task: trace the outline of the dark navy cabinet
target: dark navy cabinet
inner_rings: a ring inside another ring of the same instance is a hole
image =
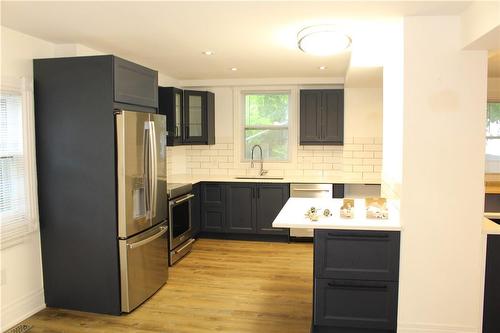
[[[167,128],[168,132],[167,141],[167,145],[172,146],[186,144],[209,145],[215,144],[215,95],[211,92],[206,91],[184,90],[172,87],[158,87],[159,101],[159,113],[167,116]]]
[[[488,235],[487,242],[487,252],[486,261],[485,282],[484,306],[483,315],[483,333],[495,333],[500,332],[500,315],[499,317],[500,304],[500,235]]]
[[[158,110],[160,114],[166,115],[167,119],[167,145],[170,146],[181,145],[183,142],[183,136],[184,132],[183,127],[183,90],[172,87],[158,87],[159,105]]]
[[[114,97],[115,101],[122,103],[158,108],[158,75],[156,71],[150,69],[117,57],[113,57],[114,61]]]
[[[255,233],[256,229],[255,220],[256,222],[255,211],[255,186],[250,183],[235,183],[226,185],[227,205],[227,225],[225,230],[228,232],[241,233]]]
[[[223,232],[225,229],[225,219],[226,215],[225,208],[225,187],[223,183],[201,183],[201,231],[210,232]]]
[[[228,182],[226,183],[202,183],[201,187],[202,189],[202,227],[201,231],[207,233],[223,233],[227,235],[238,234],[249,236],[257,236],[252,238],[257,238],[261,236],[268,236],[272,237],[275,235],[288,236],[288,229],[277,229],[272,227],[272,223],[289,197],[289,184],[251,183],[246,183]]]
[[[288,234],[288,229],[283,229],[273,228],[272,223],[289,198],[289,184],[256,184],[256,202],[257,232],[261,234],[279,234],[284,235]]]
[[[117,315],[121,313],[120,274],[117,227],[117,174],[115,150],[115,108],[122,107],[132,111],[157,112],[157,72],[111,55],[98,56],[39,59],[33,61],[35,116],[36,154],[41,244],[45,301],[46,306]]]
[[[300,90],[300,145],[342,145],[344,133],[344,93],[343,89],[326,89],[322,90]]]
[[[333,332],[337,333],[364,332],[391,333],[396,332],[398,295],[400,233],[395,231],[324,230],[315,230],[314,245],[314,273],[313,332]]]

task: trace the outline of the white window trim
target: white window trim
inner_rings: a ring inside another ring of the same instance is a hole
[[[36,172],[35,155],[35,137],[34,114],[33,83],[33,79],[23,78],[10,78],[2,77],[0,86],[0,90],[5,91],[12,91],[22,94],[22,111],[24,156],[26,179],[27,215],[24,221],[5,225],[0,222],[0,249],[10,247],[24,241],[25,237],[38,229],[39,222]]]
[[[235,137],[234,155],[235,167],[249,169],[251,162],[244,159],[244,140],[245,120],[244,116],[245,108],[244,98],[245,94],[254,93],[289,93],[288,137],[288,160],[278,161],[264,161],[264,169],[291,169],[295,168],[297,152],[298,137],[297,133],[298,113],[298,90],[297,86],[254,86],[252,87],[238,87],[233,89],[233,101],[234,105],[233,109],[236,110],[234,117],[234,139]]]

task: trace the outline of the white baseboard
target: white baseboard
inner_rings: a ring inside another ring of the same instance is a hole
[[[475,327],[465,326],[448,325],[428,323],[399,323],[397,331],[399,333],[480,333],[479,328]]]
[[[46,307],[44,300],[44,293],[42,288],[25,296],[9,304],[2,306],[1,311],[1,331],[3,332],[34,314],[38,312]]]

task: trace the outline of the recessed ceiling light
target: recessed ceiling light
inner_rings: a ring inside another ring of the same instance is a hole
[[[235,67],[233,67],[232,66],[231,71],[236,71],[239,69]]]
[[[201,52],[205,55],[206,55],[210,56],[215,54],[215,52],[213,51],[208,50],[206,51]]]
[[[329,67],[325,66],[319,66],[318,69],[321,70],[325,70]]]
[[[310,26],[303,29],[297,34],[297,41],[299,49],[310,54],[322,56],[332,55],[341,52],[350,46],[351,42],[351,38],[333,25],[317,25],[313,26]]]

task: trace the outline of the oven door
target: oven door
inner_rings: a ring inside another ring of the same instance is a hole
[[[169,202],[169,214],[170,236],[169,243],[170,251],[174,249],[179,245],[190,238],[192,234],[191,223],[191,199],[195,196],[192,194],[188,194],[174,199]]]

